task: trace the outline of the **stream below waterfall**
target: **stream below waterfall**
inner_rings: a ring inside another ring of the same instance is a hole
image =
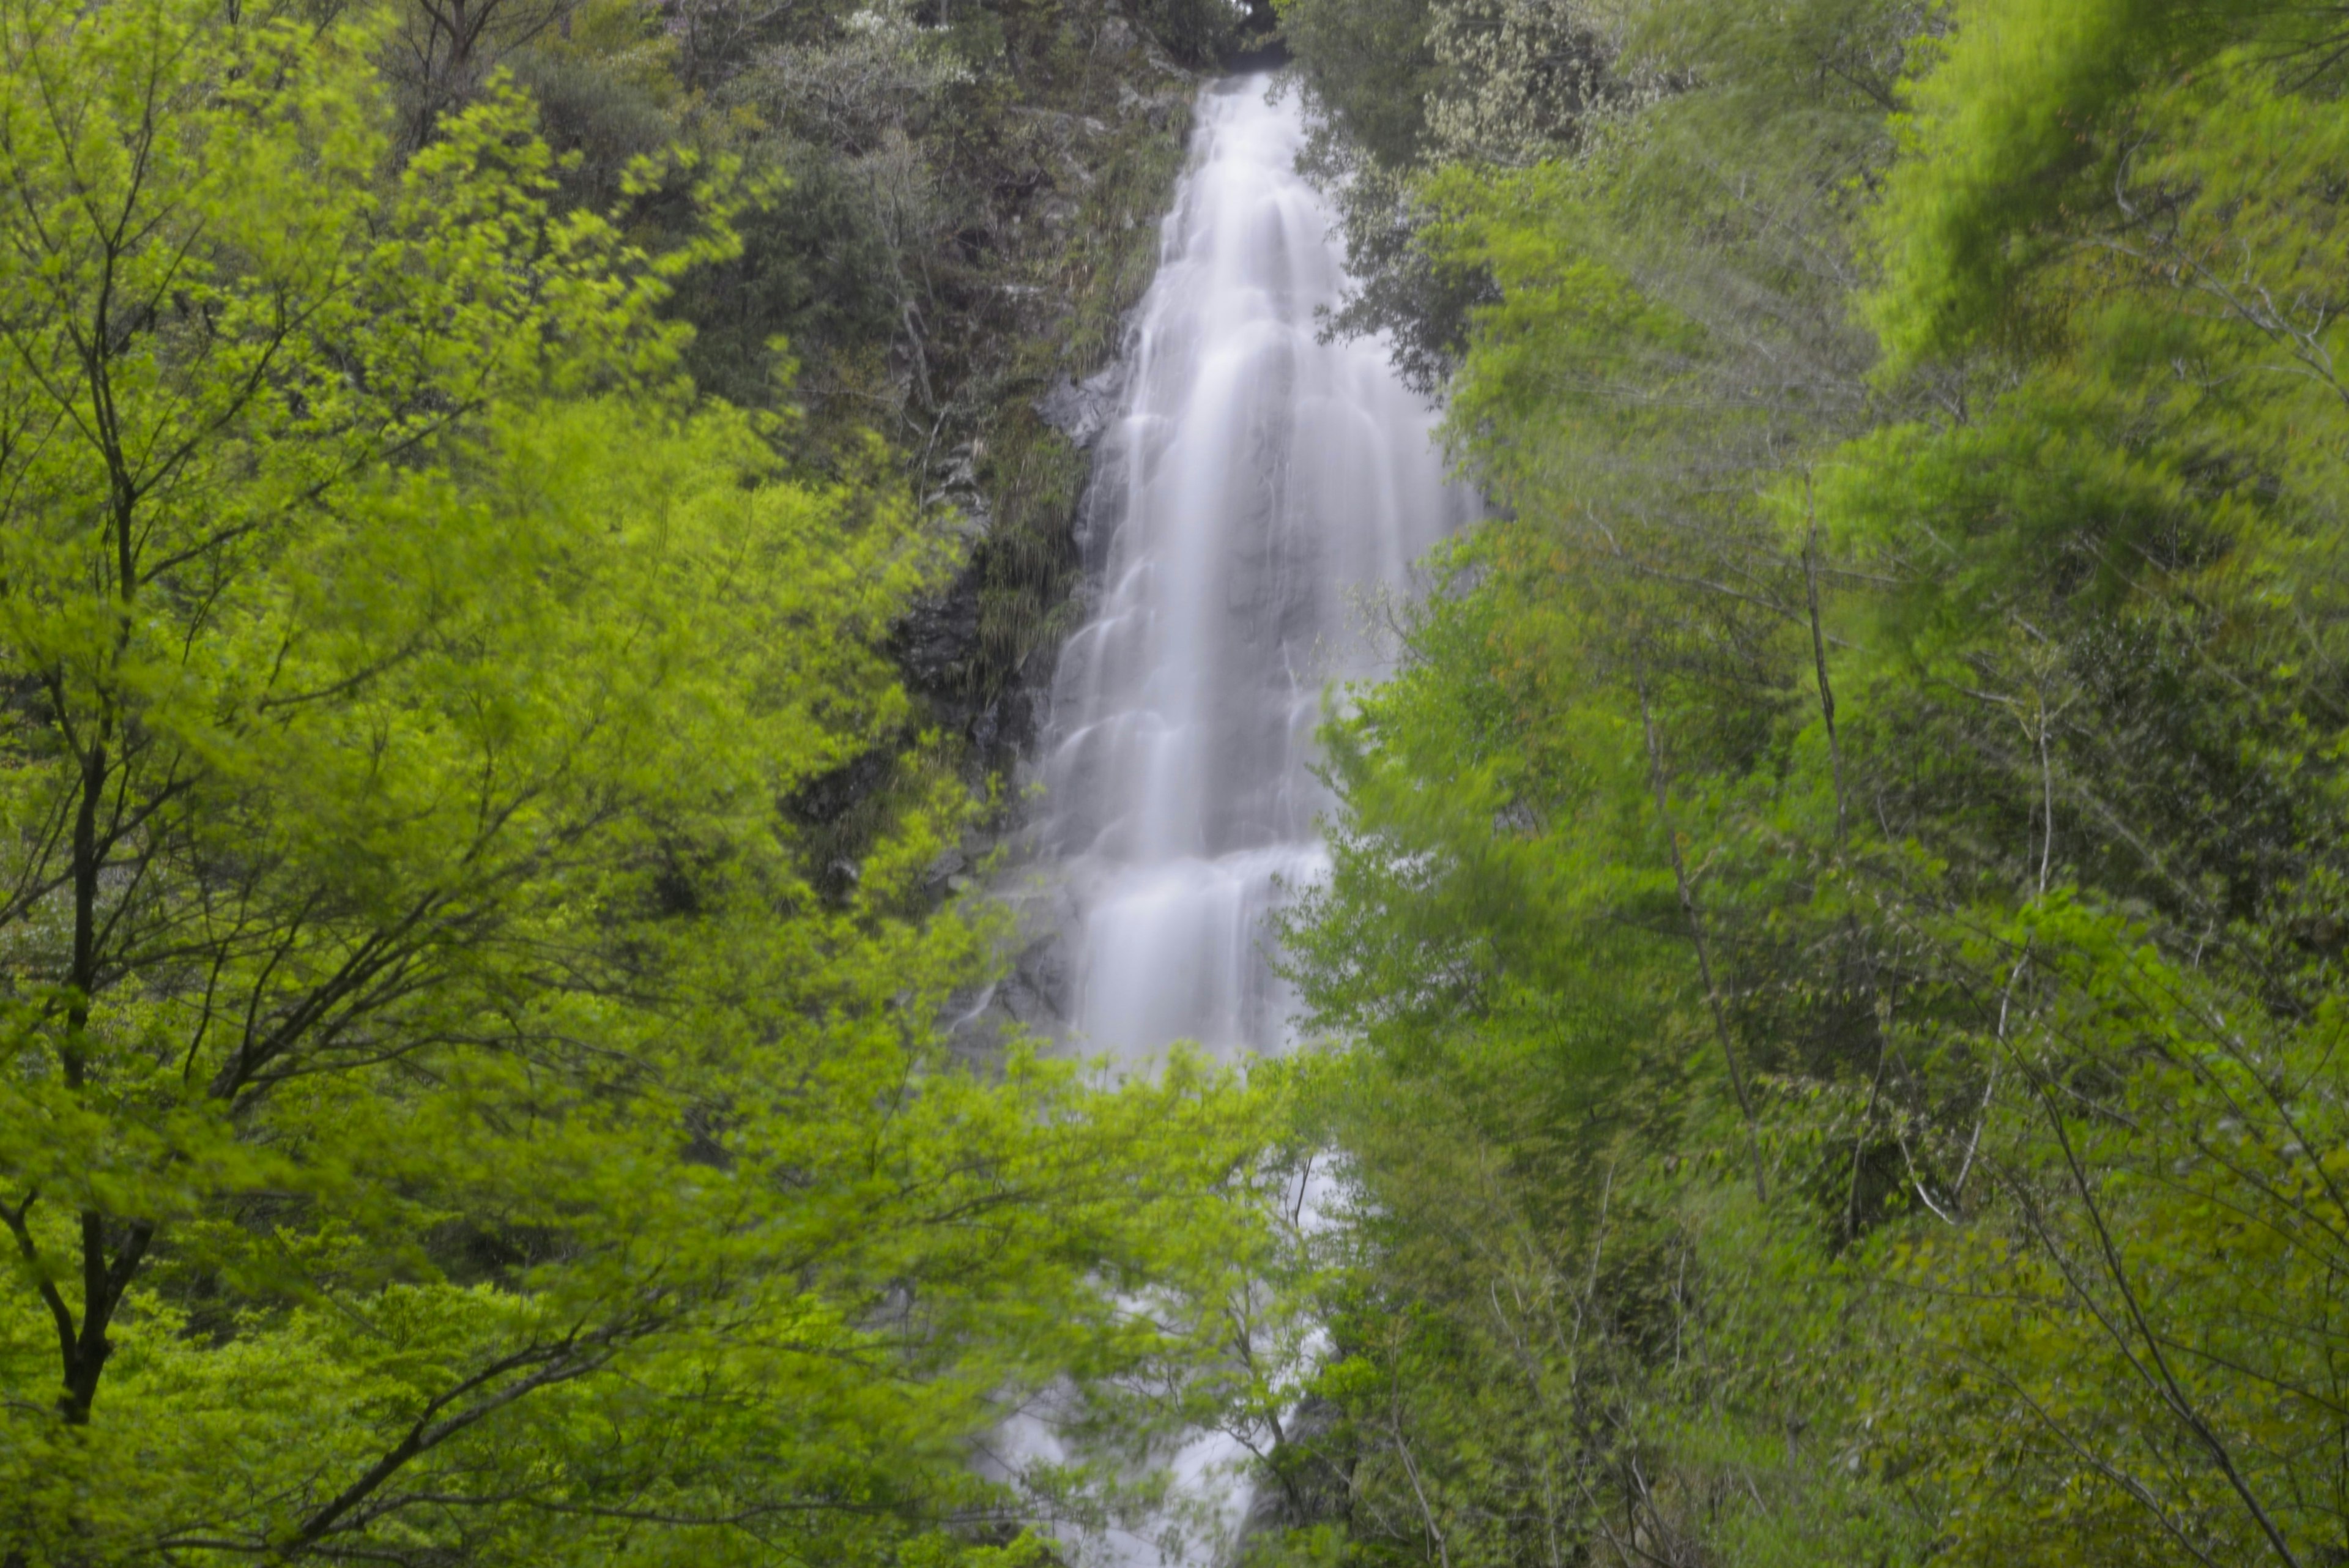
[[[1285,1047],[1291,1008],[1264,951],[1273,909],[1327,864],[1314,825],[1326,798],[1309,768],[1326,688],[1376,670],[1368,611],[1378,596],[1402,590],[1413,560],[1475,510],[1431,441],[1436,413],[1396,379],[1383,341],[1322,341],[1319,312],[1338,303],[1346,280],[1333,212],[1295,167],[1306,133],[1298,97],[1263,75],[1210,83],[1201,95],[1189,162],[1163,227],[1160,267],[1128,334],[1116,403],[1096,445],[1085,532],[1091,616],[1060,656],[1037,760],[1045,789],[1034,845],[1059,928],[1060,1023],[1074,1048],[1142,1064],[1184,1039],[1225,1056]],[[1166,1457],[1191,1512],[1212,1521],[1191,1556],[1211,1558],[1246,1509],[1236,1441],[1211,1434]],[[1111,1562],[1154,1566],[1180,1554],[1149,1530],[1092,1543]]]

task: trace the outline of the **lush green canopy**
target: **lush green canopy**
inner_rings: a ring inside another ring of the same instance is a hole
[[[1338,874],[1295,930],[1297,972],[1336,1043],[1305,1102],[1350,1156],[1351,1190],[1330,1246],[1331,1434],[1288,1469],[1345,1468],[1349,1501],[1293,1549],[1427,1562],[2324,1563],[2349,1528],[2342,1276],[2349,1091],[2340,1054],[2349,403],[2341,380],[2345,33],[2336,8],[2020,0],[1640,4],[1578,8],[1616,86],[1536,159],[1481,157],[1426,138],[1398,151],[1419,265],[1485,287],[1448,385],[1454,447],[1501,514],[1444,557],[1402,672],[1331,727]],[[1338,114],[1355,67],[1334,49],[1305,62]]]
[[[329,22],[181,0],[23,0],[0,10],[0,1211],[11,1241],[0,1300],[0,1558],[13,1564],[297,1558],[480,1562],[991,1561],[1031,1518],[1098,1494],[1083,1473],[987,1480],[974,1446],[1040,1386],[1071,1379],[1105,1410],[1216,1341],[1213,1309],[1252,1254],[1256,1098],[1186,1063],[1130,1087],[1014,1049],[979,1068],[947,1052],[941,1013],[992,961],[988,918],[936,903],[924,878],[971,812],[962,781],[897,740],[907,708],[880,643],[910,600],[957,563],[877,448],[822,481],[786,469],[770,421],[696,398],[662,305],[685,269],[730,255],[748,185],[729,167],[702,171],[685,243],[647,251],[611,218],[558,207],[528,99],[497,81],[398,159],[369,15]],[[844,878],[814,861],[792,799],[875,746],[901,748],[862,856]]]

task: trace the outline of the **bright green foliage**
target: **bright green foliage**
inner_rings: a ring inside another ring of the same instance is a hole
[[[307,1557],[481,1562],[1033,1561],[1011,1493],[974,1469],[972,1444],[1044,1383],[1175,1376],[1218,1333],[1212,1312],[1258,1245],[1250,1175],[1264,1097],[1185,1062],[1129,1088],[1017,1051],[982,1074],[946,1052],[938,1018],[990,961],[988,921],[931,902],[920,884],[968,812],[963,785],[908,754],[870,854],[845,877],[810,861],[789,802],[905,722],[881,638],[953,560],[877,462],[817,483],[785,472],[760,420],[695,400],[658,308],[682,269],[732,252],[727,171],[702,189],[700,229],[680,248],[648,254],[594,213],[560,213],[529,103],[496,87],[395,168],[367,25],[298,23],[168,0],[96,6],[25,0],[0,10],[0,797],[5,1073],[0,1073],[0,1214],[11,1237],[0,1308],[0,1557],[14,1564]]]
[[[1962,348],[2010,319],[2036,263],[2080,236],[2082,218],[2095,231],[2134,214],[2102,214],[2115,182],[2135,176],[2127,163],[2139,117],[2175,83],[2228,83],[2268,114],[2328,93],[2345,36],[2337,13],[2322,6],[2274,6],[2253,0],[1980,0],[1958,11],[1961,25],[1919,81],[1914,113],[1904,119],[1909,155],[1892,170],[1875,228],[1886,275],[1872,312],[1896,368]],[[2228,49],[2257,39],[2250,52],[2230,58]]]
[[[2333,1562],[2349,1520],[2342,1278],[2344,653],[2344,137],[2340,15],[2330,7],[2071,4],[1682,5],[1621,7],[1625,107],[1573,151],[1522,169],[1451,161],[1414,182],[1432,253],[1495,283],[1450,388],[1454,447],[1506,514],[1453,549],[1398,674],[1331,727],[1337,874],[1295,936],[1298,975],[1337,1044],[1300,1100],[1351,1159],[1331,1237],[1329,1465],[1352,1465],[1353,1490],[1296,1552],[1435,1563],[2301,1563]]]
[[[1918,1293],[1919,1355],[1874,1395],[1878,1417],[1904,1461],[1920,1462],[1960,1500],[1946,1521],[1953,1560],[1985,1563],[2318,1561],[2338,1533],[2343,1482],[2338,1463],[2320,1451],[2338,1445],[2344,1369],[2339,1345],[2349,1314],[2339,1286],[2344,1216],[2337,1002],[2330,998],[2303,1021],[2242,1011],[2240,994],[2162,954],[2138,931],[2057,898],[2031,911],[2017,937],[2045,968],[2051,1003],[2004,1067],[2014,1114],[1989,1121],[1978,1158],[2001,1189],[1979,1224],[1961,1231],[1920,1228],[1893,1260],[1895,1273]]]

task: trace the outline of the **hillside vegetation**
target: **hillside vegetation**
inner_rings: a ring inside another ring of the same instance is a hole
[[[2168,0],[1287,0],[1283,18],[1344,205],[1361,286],[1338,327],[1391,327],[1401,358],[1449,398],[1449,441],[1495,514],[1431,564],[1432,598],[1402,628],[1404,667],[1330,727],[1338,871],[1292,923],[1291,965],[1330,1044],[1302,1066],[1306,1127],[1340,1150],[1331,1219],[1311,1266],[1335,1347],[1275,1478],[1287,1559],[1475,1564],[2323,1564],[2349,1561],[2349,1090],[2343,1030],[2349,919],[2349,16],[2337,6]]]

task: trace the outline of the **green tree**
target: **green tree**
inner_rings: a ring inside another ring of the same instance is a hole
[[[1493,279],[1450,389],[1454,441],[1506,515],[1459,547],[1406,639],[1404,671],[1331,727],[1337,872],[1295,938],[1299,979],[1340,1042],[1312,1106],[1354,1161],[1336,1236],[1334,1453],[1357,1463],[1350,1543],[1412,1561],[2324,1563],[2343,1539],[2335,1142],[2340,940],[2342,389],[2339,16],[2329,8],[1985,1],[1951,5],[1626,6],[1616,69],[1654,88],[1568,149],[1515,170],[1468,158],[1422,177],[1423,244]],[[1739,1169],[1757,1136],[1767,1199]]]
[[[833,898],[789,809],[797,792],[898,732],[907,710],[880,645],[904,606],[954,562],[879,464],[817,484],[786,473],[760,420],[695,399],[659,307],[677,275],[733,248],[727,171],[700,187],[700,227],[680,248],[649,254],[601,215],[554,211],[553,162],[518,92],[496,86],[396,166],[372,22],[326,25],[162,0],[95,7],[28,0],[0,12],[0,682],[5,690],[0,1207],[13,1246],[0,1315],[0,1554],[15,1563],[320,1556],[485,1561],[984,1557],[1019,1531],[1017,1495],[973,1469],[973,1446],[1029,1393],[1060,1377],[1104,1390],[1191,1364],[1216,1343],[1215,1310],[1256,1246],[1252,1106],[1237,1083],[1177,1063],[1151,1085],[1106,1085],[1020,1050],[980,1073],[947,1051],[940,1013],[991,961],[987,919],[931,905],[923,879],[968,815],[965,787],[916,749],[899,759],[872,848]]]

